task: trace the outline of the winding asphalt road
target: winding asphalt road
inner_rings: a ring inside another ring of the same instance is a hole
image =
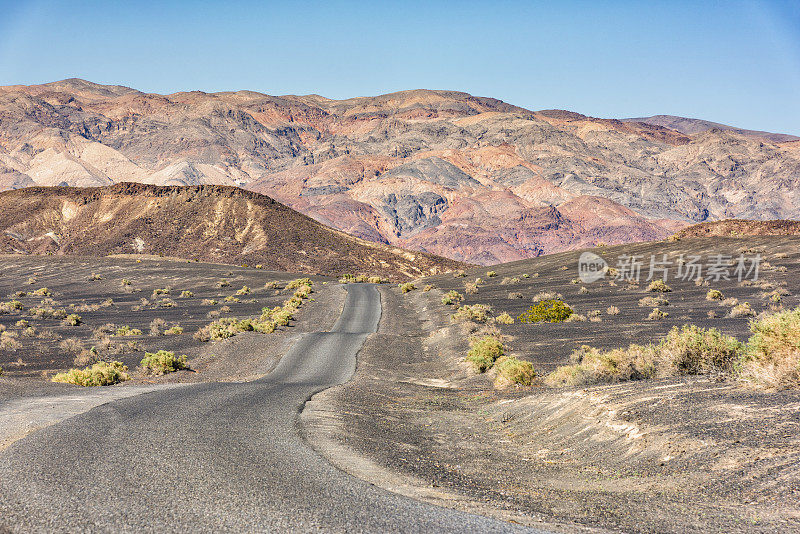
[[[349,379],[355,370],[356,355],[369,334],[375,332],[381,313],[380,295],[373,285],[347,285],[348,296],[341,316],[331,331],[308,334],[299,340],[269,376],[255,382],[202,384],[153,392],[111,402],[20,439],[0,455],[0,531],[44,532],[218,532],[309,531],[342,532],[514,532],[523,530],[510,524],[426,504],[382,490],[334,468],[302,442],[298,430],[298,414],[307,399],[316,392]]]

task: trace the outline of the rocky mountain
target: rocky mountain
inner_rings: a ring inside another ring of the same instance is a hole
[[[0,87],[0,188],[10,189],[34,185],[100,186],[125,181],[165,185],[230,184],[263,193],[323,223],[370,241],[433,253],[468,262],[490,264],[595,244],[660,239],[691,223],[728,218],[787,219],[800,218],[800,141],[716,127],[688,129],[685,125],[662,126],[650,119],[628,120],[599,119],[561,110],[531,111],[496,100],[457,92],[420,90],[334,101],[320,96],[272,96],[254,92],[150,94],[123,87],[97,85],[81,80],[67,80],[46,85]]]
[[[34,187],[0,193],[0,253],[65,254],[99,256],[114,254],[156,255],[235,264],[262,265],[265,269],[330,275],[353,274],[376,274],[397,279],[413,278],[463,267],[458,262],[426,254],[361,240],[325,226],[263,195],[228,186],[159,186],[131,183],[121,183],[100,188]]]
[[[713,129],[729,131],[746,136],[763,139],[771,142],[778,143],[800,140],[800,137],[792,135],[737,128],[732,126],[703,120],[667,115],[655,115],[657,116],[623,119],[624,122],[639,122],[668,128],[684,134],[691,135],[707,131]]]

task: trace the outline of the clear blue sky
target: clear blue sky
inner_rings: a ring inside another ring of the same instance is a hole
[[[0,85],[39,83],[74,77],[161,93],[198,89],[209,91],[248,89],[274,94],[320,94],[333,98],[372,95],[412,88],[453,89],[496,98],[532,109],[561,108],[601,117],[622,117],[668,114],[702,118],[749,128],[800,134],[800,2],[643,2],[524,2],[520,1],[400,2],[177,2],[117,1],[77,2],[0,0]]]

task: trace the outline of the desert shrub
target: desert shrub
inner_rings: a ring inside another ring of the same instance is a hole
[[[464,270],[458,270],[453,273],[454,278],[460,278],[468,276]]]
[[[206,306],[213,306],[218,304],[218,301],[214,299],[207,299],[207,298],[201,300],[201,305]]]
[[[47,297],[52,296],[52,292],[46,287],[43,287],[36,290],[35,290],[31,293],[33,296],[42,297]]]
[[[180,295],[180,298],[190,298],[194,297],[194,295],[192,291],[188,290],[183,290]]]
[[[493,366],[496,360],[504,355],[504,347],[501,341],[494,337],[489,336],[485,336],[473,342],[466,358],[467,361],[471,363],[476,372],[484,373]]]
[[[168,286],[164,288],[158,288],[153,291],[151,298],[155,299],[159,296],[166,295],[170,295],[171,293],[172,287]]]
[[[510,292],[508,295],[508,299],[514,300],[519,299],[523,299],[524,297],[523,293],[517,292]]]
[[[21,328],[26,328],[29,326],[29,322],[25,319],[19,319],[15,324],[16,327]]]
[[[750,323],[752,335],[747,343],[745,359],[742,369],[742,377],[773,389],[800,388],[800,308],[768,315]]]
[[[183,330],[184,331],[182,327],[176,325],[164,331],[165,336],[166,335],[179,335],[183,334]]]
[[[125,278],[124,278],[120,281],[120,285],[123,286],[129,286],[133,283],[131,281]]]
[[[59,382],[75,384],[81,386],[99,386],[110,385],[131,379],[127,372],[128,368],[118,361],[113,362],[99,362],[89,367],[82,369],[72,369],[64,373],[56,374],[51,380],[54,382]]]
[[[490,278],[497,277],[497,272],[495,271],[487,271],[486,276]]]
[[[302,278],[296,279],[291,281],[286,285],[285,290],[294,290],[299,288],[302,286],[309,286],[309,287],[313,286],[313,282],[308,278]]]
[[[501,282],[501,285],[512,285],[516,284],[520,282],[520,279],[517,277],[504,277]]]
[[[513,356],[501,356],[496,359],[493,367],[497,373],[497,378],[496,383],[511,383],[530,386],[537,375],[531,362],[519,360]]]
[[[722,306],[731,307],[737,306],[739,302],[737,298],[731,297],[727,298],[726,298],[720,303]]]
[[[480,304],[475,304],[473,305],[466,305],[460,306],[456,312],[452,315],[451,320],[455,322],[471,321],[478,323],[485,323],[491,312],[491,306]]]
[[[21,343],[17,340],[17,334],[13,332],[4,331],[0,331],[0,350],[16,350],[22,347]]]
[[[443,305],[449,305],[458,304],[462,301],[464,297],[459,293],[454,290],[451,290],[443,296],[441,301]]]
[[[514,323],[514,319],[511,315],[506,312],[505,312],[495,317],[495,321],[500,324],[506,324],[506,325]]]
[[[665,318],[669,316],[670,315],[666,312],[661,311],[658,307],[652,309],[650,313],[647,317],[647,320],[660,320]]]
[[[101,275],[94,273],[93,272],[89,278],[89,281],[99,281],[103,279]]]
[[[573,364],[559,367],[545,378],[545,382],[551,386],[574,386],[648,378],[655,376],[656,369],[654,352],[651,346],[630,345],[627,349],[616,349],[605,352],[589,346],[584,346],[574,351],[570,358]]]
[[[521,275],[522,278],[526,279],[530,278],[530,275],[526,273]]]
[[[138,336],[142,335],[142,331],[138,329],[132,328],[126,325],[117,328],[117,329],[114,335],[121,337],[134,336]]]
[[[246,295],[250,294],[251,290],[247,285],[244,286],[236,292],[236,295],[243,296],[241,295]]]
[[[173,300],[169,298],[163,298],[158,302],[158,306],[164,308],[172,308],[177,306],[177,303]]]
[[[222,313],[229,313],[231,312],[231,308],[229,306],[225,305],[221,307],[219,311]]]
[[[714,289],[709,289],[706,295],[706,300],[712,301],[716,300],[718,301],[722,301],[724,297],[722,293],[718,290]]]
[[[97,349],[94,346],[87,350],[82,350],[75,356],[73,360],[73,364],[77,366],[82,367],[88,366],[98,362],[100,360],[100,356]]]
[[[62,320],[65,326],[78,326],[82,323],[82,319],[80,315],[74,314],[70,314]]]
[[[238,297],[234,296],[227,296],[223,299],[225,303],[226,302],[236,303],[240,302],[240,299]]]
[[[264,288],[265,289],[279,289],[279,285],[278,281],[273,280],[265,283]]]
[[[568,323],[577,322],[586,322],[588,318],[584,315],[577,313],[572,313],[563,321]]]
[[[739,358],[742,351],[742,344],[734,338],[724,335],[715,329],[703,329],[693,325],[685,325],[681,328],[673,327],[667,335],[659,344],[656,349],[658,355],[659,369],[659,374],[663,376],[674,376],[704,374],[712,372],[731,372]]]
[[[65,319],[68,315],[65,309],[56,309],[50,306],[43,306],[39,307],[34,307],[29,310],[30,316],[40,319]]]
[[[533,302],[537,302],[547,300],[554,300],[552,299],[560,300],[562,297],[562,295],[554,292],[548,291],[544,291],[538,293],[532,298]]]
[[[230,282],[226,279],[222,279],[218,281],[216,285],[220,288],[225,288],[230,286]]]
[[[205,342],[210,341],[216,341],[226,339],[232,337],[238,333],[253,330],[253,325],[251,321],[241,321],[231,318],[223,318],[213,322],[206,326],[199,329],[195,335],[195,339]]]
[[[609,315],[617,315],[621,312],[620,311],[618,307],[612,305],[607,308],[606,313]]]
[[[528,311],[521,314],[517,319],[523,323],[554,322],[561,322],[567,319],[574,312],[571,308],[561,300],[551,299],[541,301],[530,307]]]
[[[701,287],[704,286],[708,286],[710,285],[709,281],[699,277],[694,281],[695,286]]]
[[[174,352],[160,350],[156,353],[152,353],[146,352],[140,364],[145,375],[161,375],[188,368],[186,364],[186,354],[176,358]]]
[[[76,338],[67,338],[59,343],[59,348],[63,351],[69,354],[74,355],[80,353],[83,349],[83,344]]]
[[[428,292],[434,289],[436,289],[436,286],[432,284],[428,284],[424,286],[423,291],[424,292]]]
[[[12,300],[12,301],[0,303],[0,314],[9,314],[17,312],[22,311],[24,307],[21,301],[16,300]]]
[[[22,332],[22,336],[25,337],[32,338],[37,336],[37,332],[35,328],[30,326],[25,328]]]
[[[163,335],[166,328],[167,323],[164,319],[160,318],[156,318],[151,322],[149,326],[150,330],[150,336],[159,336]]]
[[[733,318],[740,317],[753,317],[756,315],[755,311],[751,308],[750,304],[746,302],[742,302],[732,308],[729,315]]]
[[[582,286],[579,291],[580,294],[587,294],[589,293],[589,289],[587,287],[583,286]]]
[[[476,294],[478,293],[479,287],[477,283],[465,283],[465,293],[468,294]]]
[[[402,283],[398,285],[398,286],[402,293],[407,293],[411,291],[416,289],[416,286],[411,282],[405,282],[407,283]]]
[[[665,281],[661,279],[657,279],[652,281],[648,286],[647,291],[654,292],[659,292],[663,293],[672,291],[671,287],[667,285]]]
[[[656,296],[648,296],[644,297],[637,302],[640,307],[653,307],[664,306],[669,305],[669,301],[661,295]]]

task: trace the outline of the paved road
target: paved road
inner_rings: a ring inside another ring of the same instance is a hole
[[[305,401],[317,391],[347,380],[355,370],[355,356],[369,334],[376,331],[381,311],[380,296],[373,285],[349,285],[344,311],[332,331],[307,334],[294,346],[270,375],[256,382],[198,385],[154,392],[112,402],[32,434],[0,454],[0,530],[29,532],[124,531],[177,532],[216,531],[431,532],[517,532],[513,525],[418,502],[385,491],[339,471],[313,452],[298,436],[298,415]]]

